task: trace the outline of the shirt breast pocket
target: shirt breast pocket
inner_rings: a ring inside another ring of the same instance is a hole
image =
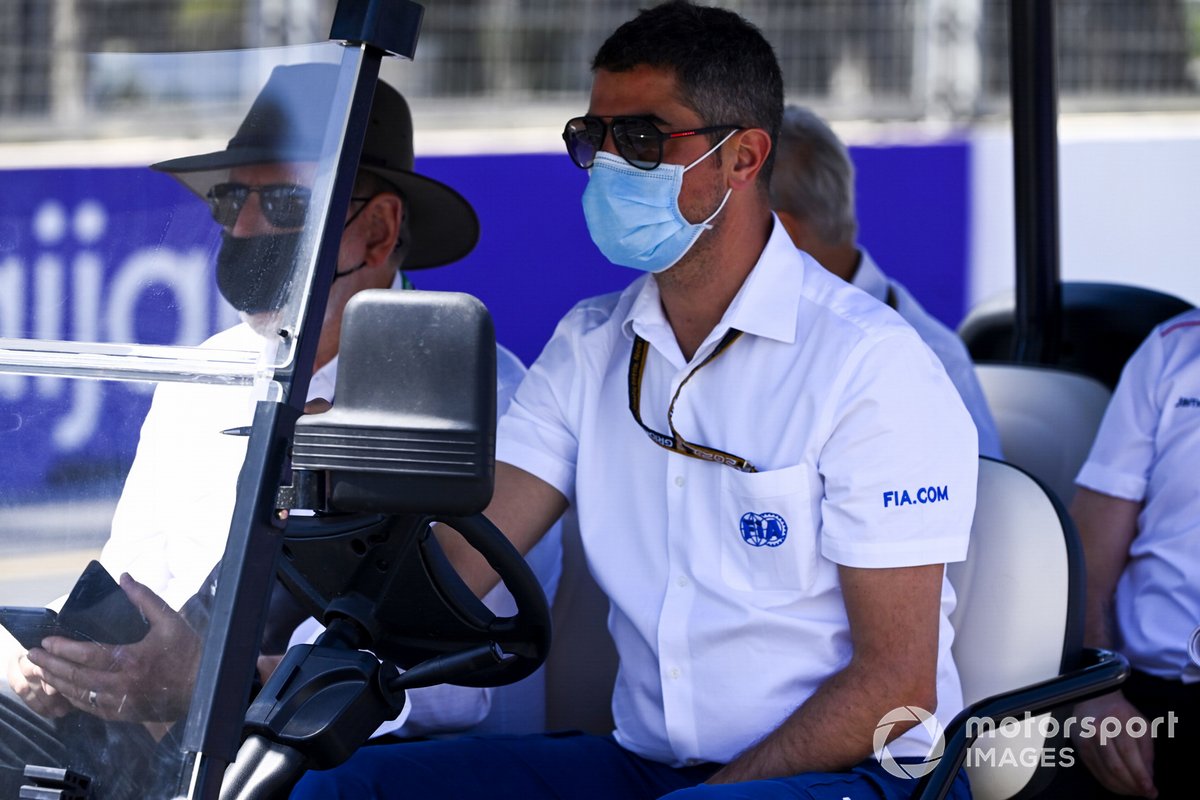
[[[782,469],[747,474],[728,468],[723,473],[719,529],[722,578],[731,589],[742,591],[776,590],[802,592],[812,588],[818,565],[817,541],[819,497],[813,485],[810,467],[802,464]]]

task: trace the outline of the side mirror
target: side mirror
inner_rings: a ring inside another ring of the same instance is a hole
[[[496,401],[496,351],[494,330],[490,315],[480,300],[466,294],[446,292],[367,290],[351,298],[344,313],[334,408],[323,414],[302,416],[295,428],[292,463],[294,471],[316,473],[326,509],[346,512],[421,513],[467,516],[484,510],[493,492]]]
[[[551,623],[546,597],[531,569],[508,539],[480,513],[490,501],[494,484],[496,346],[490,315],[478,300],[462,293],[368,291],[356,295],[347,306],[343,320],[335,406],[328,412],[298,419],[293,440],[293,486],[284,488],[296,502],[286,506],[338,513],[288,516],[277,574],[301,611],[319,619],[327,628],[315,644],[290,648],[247,712],[244,744],[227,771],[221,798],[274,796],[279,787],[288,788],[305,767],[328,768],[344,761],[380,723],[401,711],[407,689],[443,683],[482,687],[507,684],[529,675],[543,663],[550,645]],[[448,524],[495,569],[516,603],[516,614],[499,618],[475,596],[442,550],[430,525],[437,520]]]

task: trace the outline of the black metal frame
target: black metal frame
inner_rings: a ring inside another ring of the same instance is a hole
[[[380,64],[385,55],[414,56],[424,8],[410,0],[339,0],[330,38],[346,42],[342,76],[335,93],[334,108],[349,108],[347,119],[330,119],[342,141],[328,212],[318,245],[314,284],[299,330],[292,367],[276,372],[275,379],[284,387],[285,402],[259,402],[241,473],[229,538],[220,569],[218,589],[182,743],[186,751],[199,754],[191,797],[216,799],[227,766],[234,758],[241,739],[242,722],[252,686],[258,643],[261,638],[274,573],[280,550],[281,523],[275,512],[277,493],[295,423],[302,413],[330,287],[335,271],[341,232],[361,152]]]
[[[1016,325],[1013,344],[1013,360],[1019,363],[1054,364],[1058,359],[1061,324],[1061,300],[1057,149],[1057,93],[1054,0],[1011,0],[1010,33],[1011,107],[1013,138],[1016,257]]]
[[[1084,663],[1076,669],[1042,682],[987,698],[964,708],[945,729],[943,754],[934,769],[921,780],[913,794],[914,800],[942,800],[946,797],[974,739],[967,721],[987,719],[998,726],[1004,718],[1019,717],[1026,712],[1036,716],[1110,691],[1123,683],[1129,672],[1128,662],[1121,654],[1106,650],[1087,648],[1082,653]]]
[[[1083,372],[1114,388],[1125,361],[1155,325],[1192,307],[1192,303],[1152,289],[1108,283],[1062,282],[1060,265],[1055,0],[1010,0],[1010,51],[1015,223],[1015,290],[1012,307],[1002,304],[972,309],[958,329],[974,360],[1051,366]]]

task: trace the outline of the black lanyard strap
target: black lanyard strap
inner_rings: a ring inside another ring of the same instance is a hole
[[[654,443],[666,449],[694,458],[724,464],[744,472],[758,472],[757,468],[745,459],[721,450],[687,442],[674,427],[673,418],[676,402],[683,388],[697,372],[723,352],[743,334],[740,330],[730,329],[710,354],[689,373],[680,384],[671,400],[667,414],[670,435],[658,432],[646,425],[640,416],[641,388],[649,345],[645,340],[636,334],[631,352],[628,376],[629,390],[629,406],[634,419]]]

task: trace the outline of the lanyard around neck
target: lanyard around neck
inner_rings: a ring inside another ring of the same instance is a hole
[[[640,416],[641,388],[648,349],[648,343],[639,336],[635,336],[630,358],[628,377],[630,410],[635,420],[653,442],[666,449],[691,457],[723,464],[745,472],[757,472],[757,468],[745,459],[717,449],[689,443],[678,433],[673,424],[673,414],[677,400],[683,387],[701,369],[723,352],[743,334],[740,330],[730,329],[710,354],[687,375],[676,390],[668,409],[667,418],[670,435],[658,432],[646,425]]]

